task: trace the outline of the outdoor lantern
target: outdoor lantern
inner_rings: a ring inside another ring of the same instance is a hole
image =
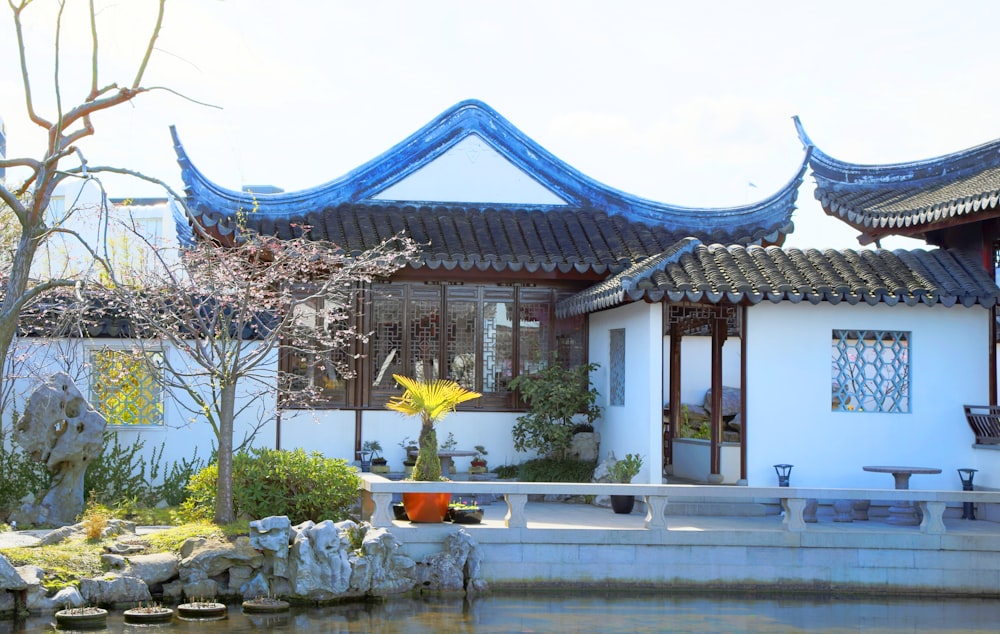
[[[966,468],[957,469],[963,486],[963,491],[973,491],[973,478],[978,469]],[[966,519],[975,520],[974,502],[963,502],[963,514],[961,519]]]
[[[789,464],[776,464],[774,467],[778,476],[778,487],[789,487],[790,472],[793,466]]]

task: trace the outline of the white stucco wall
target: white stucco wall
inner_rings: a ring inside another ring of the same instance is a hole
[[[922,489],[960,489],[956,468],[984,466],[984,472],[977,475],[977,484],[1000,485],[1000,462],[984,465],[999,453],[971,449],[973,438],[963,418],[962,403],[982,403],[988,396],[987,311],[980,307],[834,305],[763,303],[749,308],[747,323],[747,405],[748,479],[750,485],[775,485],[774,463],[793,463],[792,486],[857,487],[893,487],[891,475],[863,472],[865,464],[941,467],[942,475],[914,475],[909,486]],[[911,332],[911,414],[831,412],[831,338],[833,329],[885,329]]]
[[[26,399],[43,378],[59,371],[64,371],[70,374],[83,394],[91,400],[87,350],[92,348],[129,346],[127,341],[116,339],[59,339],[27,338],[19,341],[15,356],[23,357],[14,371],[19,377],[14,384],[14,409],[23,413]],[[129,445],[140,440],[145,443],[142,454],[148,457],[163,446],[161,466],[165,468],[182,459],[190,459],[197,452],[198,458],[207,459],[217,442],[214,432],[206,421],[183,407],[181,401],[189,402],[189,397],[176,393],[165,393],[163,399],[164,424],[159,426],[109,426],[109,430],[115,431],[120,444]],[[276,401],[273,391],[256,397],[250,406],[243,409],[252,398],[245,385],[238,393],[236,408],[238,413],[234,430],[234,443],[238,444],[259,425],[252,444],[258,446],[274,446]],[[264,381],[272,385],[276,384],[277,356],[276,350],[259,370]],[[168,347],[164,349],[176,367],[183,367],[184,360],[176,350]],[[3,424],[8,430],[11,423],[11,411],[4,410]]]
[[[662,305],[636,302],[621,307],[593,314],[589,317],[589,360],[600,365],[593,377],[594,385],[600,394],[599,403],[604,409],[600,420],[594,428],[601,434],[600,459],[605,459],[611,450],[619,458],[628,453],[641,453],[644,457],[643,470],[632,482],[662,483],[662,368],[663,364],[662,347],[651,343],[660,341],[662,334]],[[610,383],[610,329],[625,328],[625,393],[623,406],[609,405]]]
[[[311,451],[316,450],[328,456],[354,461],[355,433],[355,412],[340,410],[283,410],[281,418],[281,448],[286,449],[302,448]],[[531,454],[518,453],[514,450],[511,430],[518,413],[458,411],[449,415],[437,427],[439,444],[445,442],[449,433],[453,434],[459,450],[474,450],[475,445],[483,445],[489,453],[485,456],[490,470],[505,464],[517,464],[535,456]],[[361,441],[378,440],[383,448],[382,456],[388,459],[392,471],[403,471],[404,449],[398,444],[407,438],[416,441],[420,431],[420,421],[388,410],[362,410]],[[457,472],[467,472],[472,457],[456,457],[454,461]]]

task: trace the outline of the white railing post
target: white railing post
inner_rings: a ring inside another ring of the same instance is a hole
[[[947,503],[938,501],[922,501],[918,503],[923,516],[920,526],[920,531],[931,534],[945,534],[946,528],[942,518]]]
[[[508,510],[504,520],[506,528],[527,528],[527,519],[525,513],[525,508],[528,496],[525,494],[508,494],[504,496],[507,504]]]
[[[392,527],[394,518],[391,509],[393,493],[372,493],[371,498],[373,505],[372,513],[369,521],[373,527]]]
[[[645,520],[645,525],[646,529],[656,529],[667,530],[667,525],[665,515],[665,511],[668,500],[667,496],[655,495],[651,495],[644,498],[647,508],[647,514]]]
[[[803,498],[782,498],[781,502],[784,513],[783,524],[786,530],[793,532],[798,532],[805,531],[806,527],[803,515],[806,500]]]

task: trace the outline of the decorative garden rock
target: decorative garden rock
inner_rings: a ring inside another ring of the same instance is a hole
[[[86,534],[86,525],[81,522],[74,524],[60,527],[49,532],[40,539],[39,545],[43,546],[54,545],[72,539],[83,538]],[[120,519],[109,519],[106,526],[101,533],[102,538],[125,534],[136,535],[136,526],[134,522]],[[105,548],[109,552],[113,552],[118,544]]]
[[[127,570],[129,575],[143,579],[147,586],[154,587],[162,586],[162,584],[178,577],[179,573],[179,558],[175,553],[163,553],[143,554],[130,556],[127,560]]]
[[[26,589],[28,584],[6,557],[0,554],[0,590],[17,591]]]
[[[45,574],[45,570],[37,566],[28,565],[15,568],[22,581],[25,592],[25,608],[33,612],[51,612],[61,608],[70,607],[81,607],[86,603],[80,592],[74,587],[65,588],[61,590],[54,596],[48,596],[47,590],[41,585]]]
[[[184,583],[178,579],[161,585],[162,598],[166,602],[175,603],[180,601],[184,595],[183,589],[184,587]]]
[[[276,576],[287,578],[289,546],[291,542],[291,525],[288,516],[273,516],[259,520],[250,521],[249,532],[250,545],[254,548],[263,552],[265,559],[265,570]]]
[[[288,579],[291,584],[294,597],[315,600],[324,600],[331,599],[346,592],[350,585],[351,569],[349,557],[351,547],[346,531],[357,526],[350,521],[335,523],[329,519],[316,524],[309,522],[296,526],[296,535],[289,554]]]
[[[81,579],[79,584],[80,592],[87,604],[92,605],[110,605],[130,603],[152,602],[152,597],[146,582],[137,577],[125,575],[116,575],[112,573],[99,578],[89,578]]]
[[[188,582],[211,578],[223,574],[233,565],[248,565],[257,569],[263,564],[263,555],[251,546],[248,537],[240,537],[233,544],[207,540],[202,542],[189,549],[188,554],[184,556],[185,551],[182,546],[182,553],[183,559],[178,563],[180,578]]]
[[[588,461],[592,462],[598,459],[599,452],[600,434],[596,432],[581,432],[573,435],[568,452],[569,457],[582,461]]]
[[[721,415],[724,417],[730,417],[739,414],[741,407],[741,393],[740,388],[723,386],[721,400]],[[704,407],[706,411],[711,411],[712,403],[712,390],[708,389],[705,394],[704,401]]]
[[[218,582],[212,579],[199,579],[182,584],[183,595],[189,600],[211,600],[216,598],[219,594],[219,586]]]
[[[272,596],[275,594],[271,589],[270,585],[264,575],[259,572],[239,589],[240,595],[246,599],[264,596]]]
[[[94,410],[68,374],[58,372],[29,395],[23,414],[14,426],[13,441],[35,460],[44,463],[52,476],[50,489],[43,495],[40,503],[26,503],[10,517],[23,526],[46,524],[61,526],[71,524],[84,508],[83,482],[86,468],[101,453],[106,419]]]
[[[369,528],[363,538],[360,554],[351,558],[352,567],[351,588],[355,593],[381,597],[407,592],[416,585],[415,569],[417,564],[410,558],[398,553],[402,544],[386,528]]]
[[[418,562],[416,567],[418,587],[447,592],[468,590],[481,591],[486,590],[486,582],[480,578],[482,555],[477,543],[466,530],[461,529],[446,538],[442,552],[431,556]]]

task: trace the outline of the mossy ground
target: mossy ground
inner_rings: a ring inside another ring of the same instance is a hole
[[[187,539],[194,537],[203,537],[221,540],[229,540],[248,533],[248,523],[244,521],[222,527],[208,522],[189,523],[141,535],[121,535],[100,539],[75,538],[54,545],[0,549],[0,554],[4,555],[13,566],[35,565],[46,571],[42,584],[48,591],[53,592],[65,587],[78,585],[80,579],[100,576],[108,572],[102,565],[101,556],[104,552],[104,547],[119,542],[143,546],[146,553],[176,552]]]

